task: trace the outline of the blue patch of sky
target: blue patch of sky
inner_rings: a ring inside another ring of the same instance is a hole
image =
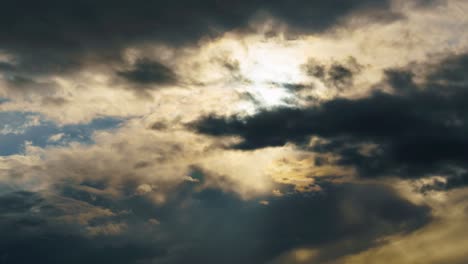
[[[0,112],[0,156],[5,156],[9,155],[20,154],[24,152],[24,147],[26,142],[31,142],[32,145],[41,147],[67,145],[71,142],[78,142],[84,144],[93,144],[92,133],[99,130],[106,130],[118,128],[125,120],[120,118],[108,117],[103,117],[97,118],[86,124],[77,124],[60,126],[53,122],[44,118],[40,114],[29,112],[22,112],[11,111],[7,112]]]

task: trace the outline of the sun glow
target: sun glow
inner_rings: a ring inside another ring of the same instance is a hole
[[[239,61],[242,75],[246,77],[249,81],[246,85],[245,90],[260,107],[272,107],[291,104],[289,103],[294,100],[294,96],[292,92],[283,86],[284,84],[295,83],[300,83],[307,78],[301,70],[300,66],[301,64],[297,57],[292,47],[279,44],[275,42],[258,42],[248,46],[250,47],[246,50],[237,50],[234,54]]]

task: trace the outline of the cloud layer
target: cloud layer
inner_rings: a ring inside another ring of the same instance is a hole
[[[20,1],[5,3],[0,10],[0,235],[0,263],[256,263],[280,264],[443,263],[466,263],[466,211],[468,123],[468,66],[467,3],[461,0],[265,1],[142,1]]]

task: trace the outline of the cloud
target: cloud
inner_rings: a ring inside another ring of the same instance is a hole
[[[357,12],[359,17],[368,19],[372,23],[401,18],[391,8],[391,0],[362,0],[349,2],[344,0],[322,1],[297,1],[293,4],[278,0],[272,1],[261,0],[232,2],[211,0],[200,3],[186,0],[149,2],[142,0],[130,3],[121,0],[117,1],[104,0],[97,4],[89,0],[78,3],[71,1],[58,1],[48,0],[40,5],[30,0],[23,0],[19,2],[5,4],[0,13],[0,49],[11,56],[11,60],[1,63],[0,70],[4,75],[15,80],[28,80],[31,85],[37,77],[70,75],[83,68],[88,68],[97,65],[120,65],[125,61],[124,52],[127,48],[152,43],[157,43],[175,46],[195,45],[198,41],[217,37],[229,31],[249,32],[251,28],[251,21],[260,16],[270,17],[288,25],[292,34],[304,34],[321,32],[343,22],[347,18]],[[159,65],[146,63],[138,66],[133,70],[120,72],[123,77],[139,83],[157,82],[171,80],[165,68]],[[16,81],[10,84],[24,86],[24,82]],[[162,75],[155,77],[155,71]],[[19,20],[20,16],[28,19]],[[149,78],[148,71],[153,71]]]
[[[465,192],[468,181],[466,159],[468,60],[463,1],[394,0],[268,1],[121,1],[42,1],[21,0],[3,4],[0,14],[0,156],[0,182],[0,263],[329,263],[372,263],[387,262],[463,263],[467,196],[451,196]]]
[[[168,41],[161,45],[158,41],[132,42],[121,49],[117,61],[106,56],[103,60],[95,56],[105,55],[106,51],[90,56],[71,52],[59,57],[76,56],[76,61],[83,61],[72,70],[55,72],[22,69],[20,60],[3,48],[0,54],[0,61],[15,68],[3,72],[3,82],[13,76],[22,76],[39,83],[56,84],[50,89],[34,89],[34,84],[29,91],[0,84],[0,96],[9,98],[10,102],[1,105],[4,110],[24,110],[41,113],[59,123],[85,123],[96,117],[109,115],[126,117],[138,115],[146,115],[152,112],[171,113],[187,109],[180,115],[187,116],[202,110],[224,112],[221,108],[240,109],[235,100],[241,93],[254,95],[257,102],[270,97],[257,95],[254,90],[271,82],[301,84],[305,77],[298,67],[309,57],[317,58],[320,63],[337,61],[346,66],[342,61],[350,55],[367,67],[359,74],[353,76],[354,84],[360,89],[345,89],[346,95],[365,91],[367,86],[380,78],[381,69],[403,64],[409,60],[422,60],[429,53],[464,49],[463,35],[455,29],[462,29],[465,21],[449,19],[454,16],[455,6],[449,5],[432,9],[408,9],[406,4],[400,8],[398,3],[392,3],[397,10],[404,12],[406,19],[386,25],[372,23],[344,29],[348,25],[341,25],[335,30],[326,30],[318,34],[306,35],[292,40],[282,34],[270,38],[258,32],[229,32],[216,39],[204,39],[195,46],[172,46]],[[156,89],[162,85],[135,85],[116,77],[116,72],[132,70],[136,62],[135,58],[144,58],[161,63],[176,72],[179,81],[168,89]],[[238,62],[240,70],[229,73],[211,60],[227,51],[233,63]],[[329,89],[317,81],[314,91],[302,91],[304,96],[322,97]],[[429,25],[439,37],[431,39],[422,25]],[[260,105],[253,102],[243,102],[242,110],[247,107],[249,112]],[[45,57],[41,63],[33,63],[38,67],[44,64],[53,62],[52,56],[45,56],[46,51],[42,50]],[[245,78],[256,81],[250,84],[244,82]],[[107,52],[113,48],[112,43],[106,46]],[[356,15],[351,15],[350,20],[358,19]],[[286,89],[272,89],[275,93]],[[449,32],[443,28],[454,28]],[[221,100],[224,107],[218,106]],[[416,48],[417,43],[424,43]],[[443,41],[449,39],[458,41]]]
[[[0,155],[10,155],[22,153],[26,143],[42,147],[57,145],[65,145],[71,142],[92,143],[92,135],[95,131],[116,128],[124,121],[120,119],[109,117],[97,118],[86,124],[71,125],[59,126],[53,122],[36,113],[10,112],[0,112],[0,120],[4,124],[0,131],[0,143],[3,145],[0,151]]]
[[[352,88],[354,83],[354,76],[360,73],[364,66],[358,63],[354,57],[350,57],[343,63],[333,62],[329,65],[322,64],[313,59],[309,59],[306,64],[302,65],[302,67],[306,74],[310,76],[318,79],[324,83],[329,89],[335,88],[339,91]],[[307,85],[303,85],[299,84],[295,85],[293,83],[290,87],[296,90],[307,88]],[[287,83],[285,87],[288,87]]]
[[[160,2],[150,3],[143,1],[128,3],[124,1],[105,1],[98,4],[88,1],[78,3],[72,2],[59,2],[49,1],[39,5],[32,1],[24,0],[18,3],[8,3],[3,10],[2,14],[2,44],[7,47],[13,43],[23,43],[17,49],[28,49],[32,43],[46,52],[57,50],[83,51],[90,47],[105,50],[104,43],[111,43],[115,46],[123,42],[131,42],[136,40],[157,39],[174,42],[182,42],[193,40],[205,35],[216,33],[214,29],[225,30],[246,25],[248,19],[256,12],[264,10],[276,17],[304,30],[317,30],[325,28],[336,23],[338,19],[354,11],[362,9],[379,10],[389,6],[389,1],[381,0],[363,0],[350,2],[339,0],[324,2],[297,1],[293,5],[280,1],[242,1],[234,3],[226,1],[212,1],[197,3],[182,0],[164,3]],[[29,19],[22,21],[16,20],[19,13]]]
[[[131,69],[119,71],[118,70],[117,75],[125,79],[131,83],[138,85],[146,86],[151,85],[161,85],[174,84],[177,80],[175,73],[169,68],[158,62],[152,61],[145,59],[141,59],[136,62]]]
[[[63,138],[65,134],[63,133],[59,133],[57,134],[51,135],[48,140],[50,142],[55,142],[59,141]]]
[[[95,145],[73,144],[69,146],[43,149],[28,145],[24,156],[15,155],[1,159],[0,196],[15,197],[16,202],[6,199],[7,204],[22,206],[3,207],[7,209],[0,217],[0,228],[9,229],[23,221],[21,240],[17,233],[7,233],[1,253],[22,262],[26,261],[26,256],[17,256],[20,252],[39,243],[44,247],[29,254],[40,261],[49,261],[49,256],[54,255],[57,261],[66,262],[70,246],[81,253],[77,260],[93,263],[98,260],[112,260],[115,248],[129,252],[119,261],[130,263],[141,261],[168,263],[204,262],[249,263],[265,262],[295,248],[307,245],[320,248],[322,244],[352,239],[355,247],[344,247],[334,255],[322,258],[333,258],[347,252],[357,252],[376,244],[380,238],[395,233],[410,232],[424,226],[431,218],[431,209],[423,205],[416,205],[403,198],[388,186],[376,184],[343,183],[324,180],[317,183],[321,188],[297,189],[291,184],[274,183],[268,170],[278,159],[291,156],[295,151],[287,148],[272,148],[246,153],[219,148],[217,140],[172,128],[167,131],[151,130],[147,128],[151,121],[138,125],[131,122],[116,131],[95,133]],[[52,248],[62,248],[63,254],[53,254]],[[19,195],[18,190],[28,190],[27,195]],[[46,244],[42,237],[50,238]]]
[[[123,224],[106,224],[101,227],[88,226],[87,234],[81,231],[92,219],[107,218],[114,216],[110,211],[86,203],[81,201],[38,192],[18,191],[7,192],[2,191],[0,195],[0,229],[2,236],[0,243],[0,258],[3,263],[28,263],[32,262],[47,263],[80,263],[84,261],[90,263],[99,263],[103,261],[111,261],[117,263],[133,263],[165,254],[165,250],[141,241],[136,241],[129,239],[124,241],[117,239],[109,240],[101,235],[116,235],[118,229],[125,229]]]
[[[443,263],[465,263],[468,256],[466,251],[462,249],[467,246],[465,238],[467,230],[465,224],[467,218],[466,201],[466,188],[443,193],[442,197],[430,196],[426,194],[424,199],[430,203],[434,211],[436,218],[433,222],[418,230],[410,234],[392,236],[388,238],[386,243],[362,252],[348,255],[330,262],[334,264],[342,263],[349,264],[374,263],[385,259],[385,263],[432,263],[436,264]]]
[[[268,196],[252,200],[243,200],[239,197],[216,188],[200,188],[200,183],[184,181],[168,195],[165,203],[155,204],[146,196],[128,196],[113,200],[95,193],[98,199],[85,199],[86,190],[79,193],[66,191],[56,198],[35,193],[16,192],[0,195],[0,203],[10,204],[1,211],[0,230],[4,231],[1,243],[0,255],[13,263],[23,263],[32,258],[39,262],[71,262],[86,261],[93,263],[116,258],[117,263],[136,263],[145,259],[165,263],[185,263],[189,261],[211,263],[237,263],[241,261],[248,263],[266,262],[293,248],[301,246],[314,246],[344,240],[354,240],[353,252],[363,250],[375,244],[379,238],[393,233],[410,232],[425,225],[431,219],[429,207],[415,205],[399,197],[397,193],[384,186],[370,185],[341,184],[325,186],[322,193],[305,193],[293,192],[281,197]],[[93,217],[82,221],[57,222],[57,219],[72,219],[73,213],[78,207],[82,217],[87,216],[86,212],[92,212]],[[21,240],[17,234],[6,230],[13,225],[20,226]],[[98,214],[104,209],[118,213]],[[343,252],[335,252],[332,258],[339,257]],[[19,254],[31,247],[29,254]],[[80,252],[79,256],[71,255],[71,251]],[[266,199],[268,203],[260,204]],[[148,221],[156,224],[148,225]]]
[[[136,263],[143,261],[147,261],[155,257],[165,254],[165,251],[157,248],[130,243],[121,243],[114,245],[110,243],[101,244],[78,236],[57,234],[50,233],[43,237],[38,236],[26,237],[21,240],[9,240],[0,242],[2,246],[0,250],[0,256],[5,263],[29,263],[33,262],[46,263],[61,263],[65,262],[70,263],[100,263],[104,262],[121,263]]]
[[[36,194],[31,192],[23,191],[12,193],[3,196],[0,198],[1,210],[0,208],[2,214],[7,214],[24,213],[35,205],[41,202],[43,200]]]
[[[183,239],[195,240],[198,244],[190,244],[177,255],[173,256],[175,263],[182,263],[190,260],[200,262],[216,262],[235,263],[241,261],[248,263],[254,263],[265,262],[294,247],[306,245],[315,245],[343,239],[351,239],[365,248],[374,243],[374,239],[392,230],[397,226],[403,227],[398,231],[411,230],[425,224],[427,209],[415,207],[404,202],[395,197],[389,191],[376,186],[366,186],[340,185],[328,187],[323,194],[303,193],[298,193],[276,198],[270,198],[267,205],[261,204],[257,201],[243,203],[231,196],[216,190],[205,190],[198,193],[194,193],[190,203],[193,207],[186,208],[189,218],[186,223],[180,222],[181,226],[174,227],[182,232]],[[356,200],[346,200],[351,193],[356,194]],[[168,221],[161,217],[161,227],[167,226]],[[374,197],[375,204],[368,202],[366,197]],[[209,237],[203,236],[210,230],[214,234]],[[389,212],[395,211],[407,213],[393,215]],[[378,191],[383,195],[375,195]]]
[[[450,56],[433,64],[426,64],[416,68],[426,68],[423,76],[417,75],[424,80],[416,82],[416,73],[405,69],[387,71],[386,80],[379,86],[392,91],[386,92],[376,91],[365,97],[356,99],[337,98],[326,101],[318,105],[305,108],[278,108],[260,112],[254,116],[224,118],[211,115],[191,124],[196,131],[215,136],[239,136],[244,140],[233,147],[246,150],[274,146],[283,146],[288,142],[292,142],[319,153],[335,153],[342,157],[336,164],[354,166],[359,169],[359,175],[373,177],[381,175],[393,175],[405,177],[420,177],[429,174],[446,174],[454,176],[458,174],[457,168],[466,169],[464,162],[468,156],[467,148],[468,142],[466,135],[468,131],[465,101],[468,95],[468,82],[465,73],[468,68],[468,56],[463,54]],[[326,140],[313,146],[309,145],[310,136],[316,136]],[[363,153],[361,149],[368,144],[376,144],[370,153]]]
[[[108,223],[108,224],[97,226],[93,226],[87,227],[87,232],[88,230],[89,235],[93,236],[104,235],[117,235],[121,233],[126,229],[127,229],[127,224],[123,223]]]

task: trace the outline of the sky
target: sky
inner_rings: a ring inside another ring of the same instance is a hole
[[[110,263],[127,264],[243,263],[248,264],[468,264],[468,163],[468,2],[463,0],[292,0],[215,0],[98,0],[20,0],[0,2],[0,264]]]

